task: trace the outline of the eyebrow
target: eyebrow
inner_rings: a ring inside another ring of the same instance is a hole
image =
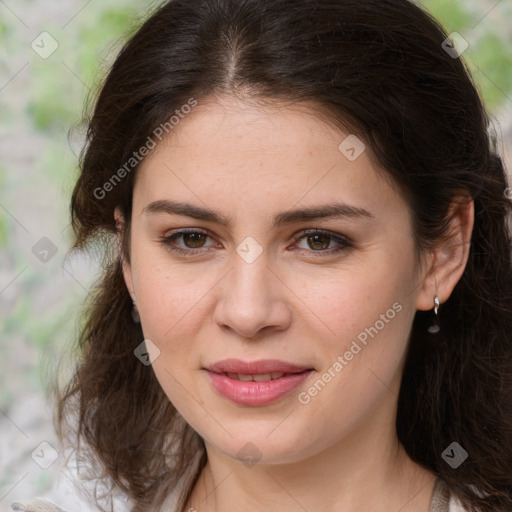
[[[324,205],[285,211],[279,213],[273,219],[273,228],[277,228],[285,225],[303,221],[331,218],[370,219],[376,218],[369,212],[362,208],[340,203],[332,203]],[[201,207],[187,203],[165,200],[157,200],[149,204],[143,208],[142,214],[152,214],[163,213],[188,216],[195,219],[217,223],[231,229],[232,223],[232,219],[208,208]]]

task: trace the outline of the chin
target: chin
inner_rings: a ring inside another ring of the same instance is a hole
[[[243,432],[238,433],[230,431],[232,437],[223,431],[221,438],[213,439],[208,436],[203,437],[207,445],[229,457],[240,461],[249,466],[256,464],[275,465],[280,465],[296,463],[320,453],[325,447],[319,447],[317,443],[313,444],[311,439],[306,430],[301,433],[283,429],[277,434],[276,432],[270,433],[279,423],[274,422],[272,426],[264,431],[251,433]],[[302,445],[305,439],[309,439],[307,445]]]

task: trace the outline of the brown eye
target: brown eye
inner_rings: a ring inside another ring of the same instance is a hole
[[[353,244],[351,240],[340,234],[335,234],[330,232],[318,230],[305,231],[297,242],[298,248],[314,254],[318,256],[333,254],[353,248]]]
[[[212,248],[213,244],[207,245],[207,240],[212,237],[206,233],[196,230],[182,230],[160,239],[162,245],[171,251],[185,255],[196,255]]]
[[[190,248],[201,248],[204,244],[208,235],[201,233],[194,232],[196,233],[186,233],[182,234],[184,245]]]
[[[324,250],[329,248],[331,237],[323,234],[318,234],[314,235],[311,235],[307,237],[308,244],[312,249],[317,250]]]

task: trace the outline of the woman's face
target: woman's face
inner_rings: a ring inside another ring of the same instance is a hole
[[[185,420],[201,435],[209,447],[232,457],[276,464],[298,461],[370,436],[386,443],[393,436],[397,397],[406,348],[424,277],[416,264],[409,208],[394,189],[376,170],[360,141],[327,125],[311,114],[291,108],[254,107],[224,97],[198,104],[143,161],[134,187],[130,264],[125,265],[126,284],[136,298],[143,330],[153,361],[153,369],[163,389]]]

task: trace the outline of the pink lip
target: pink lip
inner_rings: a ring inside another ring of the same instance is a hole
[[[236,359],[228,359],[216,363],[208,367],[207,371],[214,389],[221,395],[235,403],[247,406],[257,406],[269,404],[285,396],[302,383],[314,369],[276,360],[262,360],[250,362],[246,362]],[[274,372],[286,373],[282,378],[266,381],[240,381],[229,377],[224,373],[255,374],[264,374]]]
[[[299,373],[312,368],[304,366],[299,366],[279,360],[258,360],[250,362],[246,362],[238,359],[226,359],[208,366],[206,369],[215,373],[229,373],[252,374],[260,374],[276,372],[289,373]]]

